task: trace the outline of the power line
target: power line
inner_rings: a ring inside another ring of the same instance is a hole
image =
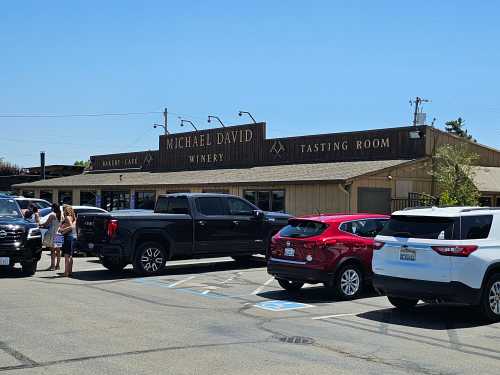
[[[116,113],[100,113],[78,114],[0,114],[0,118],[60,118],[83,117],[95,117],[118,116],[136,116],[141,115],[160,114],[164,112],[158,111],[150,111],[148,112],[138,112]]]

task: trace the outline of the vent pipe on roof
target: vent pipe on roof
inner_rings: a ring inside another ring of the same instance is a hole
[[[46,179],[45,164],[45,151],[41,151],[40,154],[40,176],[42,180],[44,180]]]

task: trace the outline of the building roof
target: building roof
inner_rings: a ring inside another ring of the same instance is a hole
[[[16,184],[14,188],[37,188],[82,187],[110,186],[117,187],[121,186],[154,185],[160,186],[167,185],[198,185],[242,183],[285,182],[344,181],[364,175],[371,174],[386,169],[413,162],[409,160],[377,160],[375,161],[365,161],[285,165],[263,166],[248,168],[166,172],[90,173],[28,183]]]
[[[473,179],[479,191],[484,192],[500,193],[500,167],[479,167],[474,168],[475,175]]]

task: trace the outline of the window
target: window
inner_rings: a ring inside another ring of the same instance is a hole
[[[229,210],[231,215],[252,216],[255,208],[246,202],[240,199],[234,198],[229,198],[228,200]]]
[[[383,228],[387,220],[380,220],[368,219],[366,220],[359,220],[350,222],[342,223],[339,230],[357,235],[363,237],[367,237],[372,238],[376,236]]]
[[[492,197],[480,197],[479,201],[479,205],[483,207],[491,207],[492,205]]]
[[[198,199],[197,197],[196,202],[198,209],[203,215],[210,216],[226,215],[226,211],[224,207],[222,198],[218,197],[203,197]]]
[[[101,208],[102,208],[108,211],[127,209],[131,208],[130,207],[130,193],[127,191],[103,191],[102,194],[101,204]]]
[[[140,209],[154,209],[156,197],[156,195],[155,191],[139,191],[135,192],[135,208]]]
[[[244,198],[255,205],[262,210],[267,211],[285,212],[285,190],[244,190]]]
[[[80,204],[86,206],[96,206],[96,192],[90,191],[81,191],[80,194]]]
[[[458,229],[458,218],[438,217],[414,216],[394,215],[384,227],[380,233],[381,235],[408,238],[437,239],[449,240],[458,238],[456,232]]]
[[[27,190],[23,190],[22,193],[23,193],[22,195],[27,198],[35,198],[35,192],[33,191]]]
[[[299,238],[305,238],[320,235],[328,227],[323,223],[314,221],[304,220],[290,220],[288,225],[283,228],[279,233],[280,237]]]
[[[500,207],[500,197],[497,197],[496,200],[496,207]]]
[[[491,228],[493,216],[491,215],[482,215],[480,216],[463,216],[461,219],[461,239],[465,240],[474,239],[484,239],[488,237]]]
[[[40,193],[40,198],[45,200],[49,202],[53,202],[53,192],[49,190],[50,191],[45,191],[41,190]]]
[[[58,196],[58,202],[61,204],[65,204],[72,205],[73,203],[73,192],[71,191],[59,191]]]
[[[155,212],[169,214],[190,214],[189,203],[187,197],[181,196],[176,197],[172,196],[170,197],[160,197],[156,205]]]

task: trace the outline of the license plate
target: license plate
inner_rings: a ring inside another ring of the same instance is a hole
[[[295,250],[292,248],[285,248],[284,251],[284,255],[286,256],[293,257],[295,253]]]
[[[416,261],[416,251],[412,249],[402,248],[400,250],[400,260],[405,261]]]
[[[94,244],[92,243],[88,243],[88,249],[92,250],[94,248]]]
[[[9,266],[10,264],[10,258],[8,257],[0,257],[0,266]]]

